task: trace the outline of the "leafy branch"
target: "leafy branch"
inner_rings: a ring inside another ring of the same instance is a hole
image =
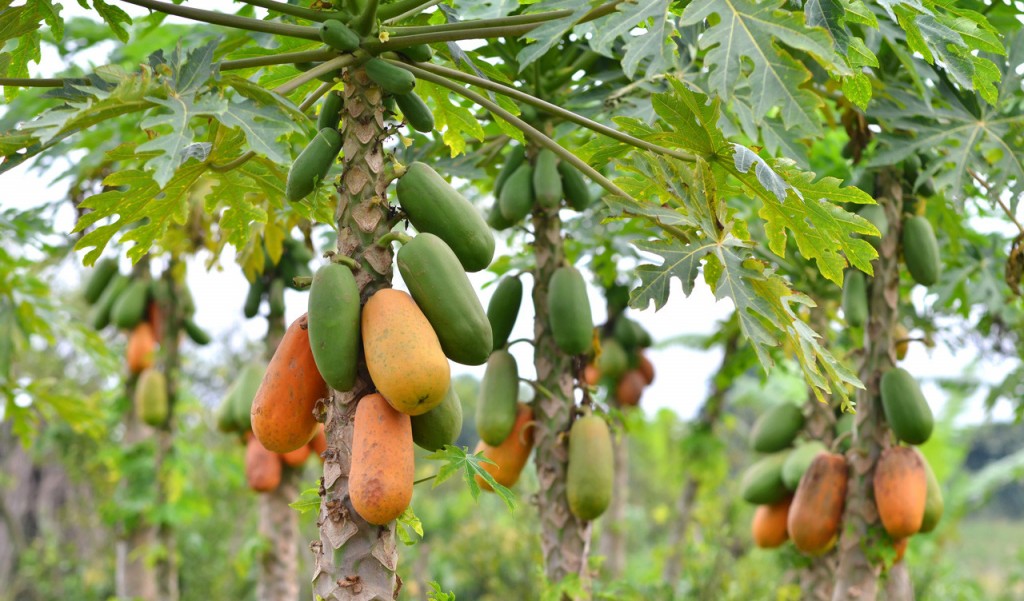
[[[511,512],[516,508],[515,497],[510,490],[497,482],[490,473],[483,467],[483,463],[495,464],[494,462],[482,456],[482,453],[470,454],[468,448],[449,445],[445,445],[442,449],[427,456],[426,459],[442,461],[446,461],[435,476],[431,476],[434,480],[433,488],[435,488],[456,474],[461,472],[473,498],[478,500],[480,488],[476,481],[477,476],[484,480],[505,503]]]

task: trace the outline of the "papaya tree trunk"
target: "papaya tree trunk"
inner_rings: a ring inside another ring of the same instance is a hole
[[[884,209],[890,225],[882,238],[878,258],[874,263],[874,276],[868,279],[869,312],[864,341],[864,359],[859,376],[866,388],[857,391],[856,433],[847,456],[850,467],[850,477],[838,550],[839,562],[833,601],[872,601],[878,597],[878,582],[881,566],[870,561],[866,553],[868,546],[887,543],[870,538],[869,531],[879,520],[873,496],[872,484],[875,468],[881,452],[889,443],[889,430],[882,414],[879,395],[880,376],[895,364],[891,334],[896,319],[899,296],[899,242],[901,230],[902,192],[900,181],[884,171],[878,176],[879,203]]]
[[[558,348],[551,332],[548,317],[548,297],[550,276],[563,264],[564,256],[561,223],[556,210],[539,209],[533,214],[535,267],[532,298],[535,309],[535,365],[538,386],[534,404],[535,434],[535,462],[540,489],[537,497],[546,577],[554,584],[574,575],[578,576],[584,587],[589,588],[589,575],[587,567],[591,528],[590,523],[577,518],[570,512],[566,495],[566,480],[568,457],[568,434],[574,405],[572,359]]]
[[[887,601],[914,601],[915,597],[913,583],[906,565],[905,561],[901,561],[890,568],[886,574],[885,591],[884,599]]]
[[[613,440],[614,473],[613,492],[609,507],[602,519],[602,529],[600,539],[600,554],[605,557],[604,565],[608,576],[613,579],[619,579],[625,571],[627,544],[625,516],[627,507],[629,483],[629,439],[624,431],[622,435]]]
[[[269,543],[261,558],[256,590],[257,601],[295,601],[299,598],[298,563],[299,514],[288,505],[299,497],[301,469],[283,465],[280,485],[275,490],[258,495],[258,532]],[[285,324],[283,316],[269,315],[268,319],[268,331],[266,337],[266,360],[272,357],[284,334]]]
[[[325,457],[318,522],[320,537],[311,546],[314,555],[313,594],[327,601],[355,600],[364,601],[397,599],[401,581],[397,575],[398,551],[394,524],[375,526],[364,521],[353,509],[348,494],[348,479],[351,463],[352,423],[358,399],[373,389],[365,364],[361,358],[355,387],[349,392],[334,391],[325,404],[325,430],[328,446]],[[384,198],[389,180],[386,156],[382,144],[387,134],[383,116],[383,96],[381,90],[369,81],[363,70],[345,70],[344,77],[342,124],[344,170],[340,182],[340,196],[336,213],[338,236],[337,252],[355,259],[361,267],[354,272],[363,303],[378,289],[391,286],[393,254],[392,249],[377,246],[375,242],[393,227]]]
[[[162,506],[167,500],[165,467],[173,455],[173,447],[176,425],[175,410],[178,394],[180,370],[180,343],[184,316],[182,304],[177,301],[183,297],[183,283],[179,283],[175,274],[182,266],[176,257],[172,257],[161,277],[167,281],[169,289],[173,291],[161,313],[163,317],[163,338],[161,342],[161,361],[158,365],[165,375],[167,384],[168,418],[163,427],[156,430],[157,448],[157,503]],[[158,526],[157,537],[161,550],[156,563],[159,601],[177,601],[180,597],[176,535],[173,524],[163,521]]]

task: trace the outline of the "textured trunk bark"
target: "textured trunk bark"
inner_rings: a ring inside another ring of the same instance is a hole
[[[276,490],[258,495],[259,534],[270,542],[261,559],[256,590],[257,601],[295,601],[299,598],[298,563],[299,514],[288,505],[299,497],[301,469],[283,466],[281,482]],[[266,356],[268,360],[272,357],[285,331],[284,316],[268,316],[268,331],[266,337]]]
[[[888,570],[886,577],[885,592],[885,601],[914,601],[915,597],[913,583],[905,562],[901,561]]]
[[[162,505],[167,500],[164,475],[164,464],[173,454],[173,445],[176,427],[175,408],[178,395],[180,363],[180,344],[182,331],[183,307],[178,301],[184,296],[183,285],[176,280],[175,273],[179,264],[178,258],[172,257],[162,277],[173,292],[162,312],[164,323],[161,344],[162,361],[158,367],[163,370],[167,380],[168,420],[164,427],[156,431],[157,445],[157,477],[156,482],[158,489],[157,502]],[[157,539],[162,551],[156,561],[158,596],[159,601],[177,601],[179,597],[178,558],[175,532],[171,524],[164,522],[157,527]]]
[[[157,575],[155,567],[146,557],[147,552],[153,549],[157,539],[155,525],[141,521],[133,526],[122,525],[120,536],[116,546],[116,568],[115,587],[117,598],[123,600],[157,601],[158,597]],[[124,443],[127,448],[140,443],[149,435],[148,430],[135,413],[134,404],[131,404],[125,419],[125,430]],[[135,378],[130,378],[125,387],[125,392],[129,399],[134,398]],[[159,458],[157,458],[154,474],[159,473]]]
[[[556,210],[537,210],[533,215],[535,267],[534,271],[533,302],[535,310],[535,365],[539,387],[534,401],[535,435],[535,462],[540,488],[537,498],[546,577],[554,584],[571,575],[577,575],[585,588],[589,589],[588,557],[591,525],[575,517],[569,510],[566,494],[566,473],[568,457],[567,432],[570,426],[574,402],[571,358],[559,350],[550,331],[548,316],[548,284],[553,272],[565,262],[560,219]],[[550,391],[550,397],[539,390]]]
[[[864,361],[859,374],[866,389],[857,391],[856,435],[847,456],[850,466],[850,478],[843,519],[843,527],[838,549],[839,563],[832,601],[870,601],[877,598],[880,566],[871,562],[864,551],[871,543],[886,544],[870,538],[869,529],[879,521],[872,491],[874,470],[881,452],[889,443],[889,430],[882,414],[879,398],[879,382],[881,374],[895,364],[891,336],[899,299],[899,242],[901,230],[902,194],[900,181],[883,171],[878,180],[879,200],[889,221],[889,228],[882,238],[878,259],[874,263],[874,275],[868,283],[869,313],[864,342]]]
[[[325,430],[328,443],[321,486],[321,504],[318,521],[321,537],[311,545],[314,557],[313,593],[326,601],[382,601],[397,599],[401,583],[396,573],[398,554],[394,523],[381,527],[367,523],[354,511],[348,496],[348,477],[351,461],[352,422],[357,400],[372,388],[365,364],[361,364],[356,384],[351,392],[334,392],[326,402]],[[357,260],[361,267],[355,274],[363,302],[378,289],[390,286],[393,254],[391,248],[381,248],[374,243],[393,226],[385,198],[389,177],[386,170],[387,160],[382,144],[387,134],[383,116],[383,94],[361,69],[345,71],[344,104],[342,125],[344,170],[340,184],[341,193],[336,214],[338,233],[337,252]]]
[[[629,441],[624,432],[613,444],[615,470],[614,475],[613,494],[609,508],[602,520],[602,530],[600,540],[600,553],[605,559],[606,572],[611,579],[619,579],[625,570],[627,545],[625,517],[628,499],[629,477]]]
[[[726,377],[731,362],[735,356],[739,345],[739,330],[732,318],[725,327],[730,328],[724,344],[723,357],[718,370],[712,378],[708,398],[700,410],[692,435],[702,435],[711,434],[724,408],[725,396],[732,378]],[[669,532],[669,555],[663,567],[663,578],[669,585],[674,587],[681,574],[687,535],[692,518],[694,505],[700,488],[700,481],[691,473],[687,478],[676,507],[676,520]]]

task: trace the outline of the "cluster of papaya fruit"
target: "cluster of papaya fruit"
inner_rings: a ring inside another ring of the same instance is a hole
[[[308,264],[313,258],[313,254],[302,240],[288,237],[284,239],[282,254],[278,262],[274,264],[268,253],[264,252],[265,259],[263,274],[257,274],[251,284],[244,303],[243,312],[246,318],[252,318],[257,315],[264,297],[268,300],[269,313],[270,317],[279,317],[284,315],[285,307],[284,293],[286,288],[297,290],[303,289],[295,282],[295,277],[308,277],[313,276]]]
[[[525,149],[520,145],[512,148],[495,181],[494,192],[496,200],[488,216],[487,222],[497,230],[504,230],[516,225],[528,216],[535,206],[546,209],[558,208],[563,199],[569,207],[577,211],[583,211],[591,205],[593,198],[582,175],[570,164],[560,160],[554,152],[546,148],[538,151],[531,157],[527,157]]]
[[[95,329],[101,330],[111,325],[128,332],[126,363],[131,377],[135,378],[134,401],[136,413],[143,422],[154,427],[160,427],[166,423],[169,415],[169,401],[166,377],[155,365],[160,342],[163,338],[167,317],[163,308],[170,305],[171,297],[176,294],[176,301],[181,304],[182,319],[179,326],[196,344],[205,345],[212,339],[193,319],[195,306],[187,286],[173,292],[168,280],[126,275],[119,272],[118,260],[107,258],[97,262],[84,288],[83,297],[92,306],[91,323]]]
[[[604,385],[613,393],[613,397],[620,407],[631,407],[639,404],[644,389],[652,383],[655,377],[654,366],[644,352],[653,342],[650,333],[638,323],[622,314],[618,314],[601,328],[602,338],[600,344],[600,353],[591,358],[584,369],[584,378],[587,385],[592,386]]]

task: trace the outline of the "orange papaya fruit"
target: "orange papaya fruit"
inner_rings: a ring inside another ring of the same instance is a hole
[[[309,444],[307,444],[287,453],[280,454],[281,461],[286,465],[293,467],[298,467],[304,464],[311,452]]]
[[[819,555],[829,550],[835,543],[838,538],[848,483],[848,466],[844,455],[830,453],[820,453],[814,459],[801,479],[790,507],[787,522],[788,533],[797,548],[804,553],[812,555]]]
[[[480,464],[500,485],[510,488],[517,482],[528,459],[533,446],[533,430],[531,424],[533,417],[532,411],[528,405],[520,403],[518,407],[516,420],[510,435],[499,446],[491,446],[480,440],[474,452],[483,452],[484,457],[494,462]],[[484,490],[493,491],[492,487],[478,475],[475,482]]]
[[[642,393],[646,385],[646,379],[641,371],[636,368],[625,373],[619,381],[616,387],[616,399],[621,406],[638,406]]]
[[[400,516],[410,504],[413,492],[414,470],[414,452],[410,416],[395,410],[382,395],[375,393],[361,398],[358,403],[353,423],[352,460],[349,478],[349,493],[353,508],[363,519],[372,524],[385,525]]]
[[[921,456],[911,447],[893,447],[883,451],[875,470],[873,481],[873,489],[880,520],[887,533],[894,539],[901,539],[917,533],[922,526],[927,499],[927,475]]]
[[[751,526],[753,540],[756,546],[767,549],[780,547],[788,538],[788,530],[787,523],[792,497],[787,497],[781,501],[768,505],[759,505],[755,511]]]
[[[280,457],[275,453],[266,449],[255,436],[248,438],[245,461],[245,471],[247,483],[251,489],[257,492],[269,492],[275,490],[279,485],[281,480],[282,466]]]
[[[126,353],[126,360],[130,373],[137,374],[154,365],[157,342],[153,328],[148,322],[142,322],[134,328],[129,336]]]

